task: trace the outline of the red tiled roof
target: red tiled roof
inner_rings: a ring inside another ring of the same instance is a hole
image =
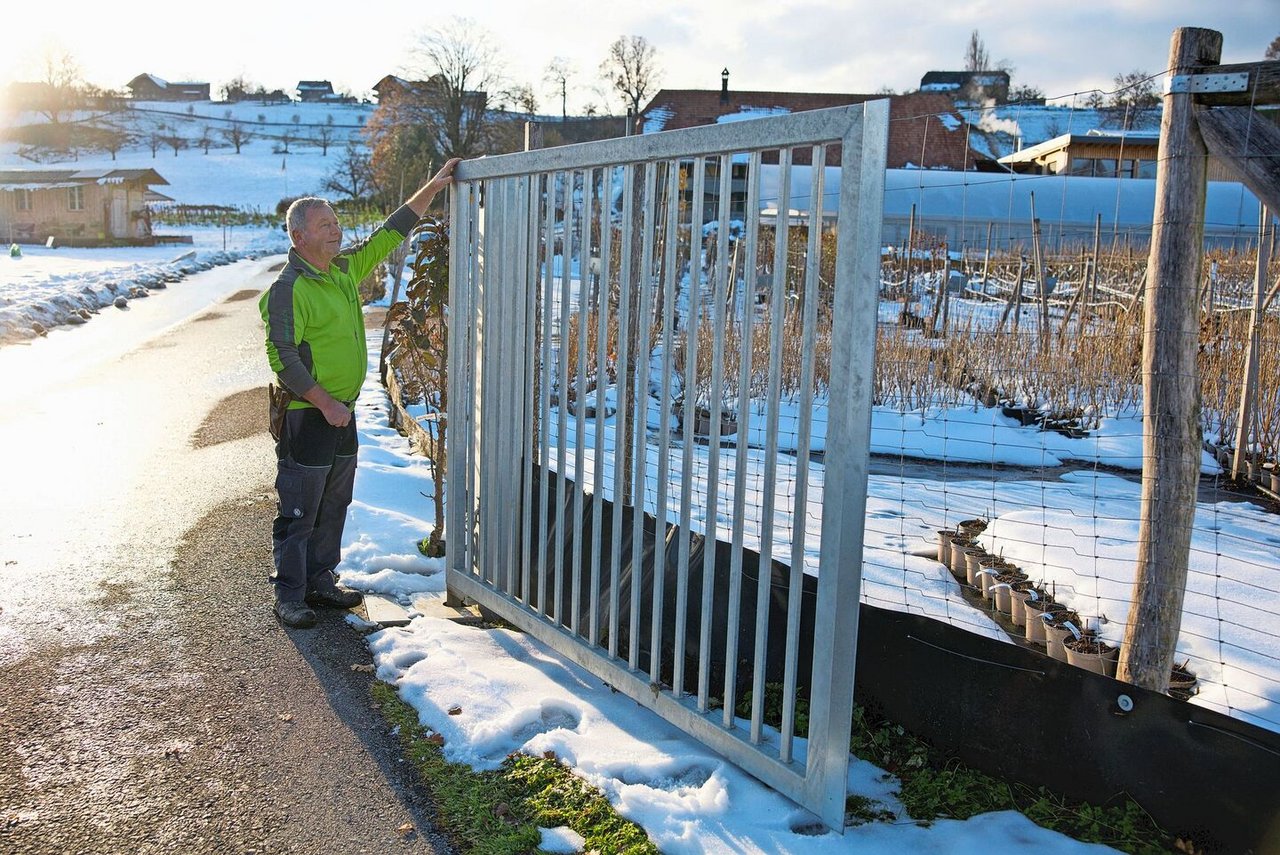
[[[887,96],[872,94],[773,92],[763,91],[729,91],[727,103],[722,103],[719,90],[680,90],[662,89],[641,112],[641,124],[661,125],[661,130],[675,130],[715,123],[722,116],[751,111],[797,112],[852,105],[886,97],[890,99],[890,126],[887,165],[891,169],[909,166],[932,168],[973,169],[977,161],[991,159],[968,148],[967,128],[948,95],[936,93],[917,93]],[[838,146],[828,150],[828,165],[839,164]],[[807,162],[807,153],[797,151],[796,162]]]

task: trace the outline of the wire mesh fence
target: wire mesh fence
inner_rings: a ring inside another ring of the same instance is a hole
[[[556,173],[533,190],[543,243],[528,243],[530,383],[536,396],[529,415],[537,463],[559,477],[539,480],[526,531],[560,533],[554,543],[507,544],[512,558],[523,549],[523,594],[561,623],[705,708],[746,715],[759,735],[768,684],[749,651],[683,594],[664,612],[677,633],[724,633],[727,680],[714,684],[677,649],[664,660],[627,619],[640,613],[639,592],[606,585],[607,607],[581,610],[624,523],[616,514],[607,529],[589,522],[600,500],[635,506],[658,520],[652,555],[634,555],[634,563],[689,568],[712,554],[701,538],[757,553],[762,568],[779,565],[819,576],[832,389],[850,380],[832,371],[832,346],[851,333],[834,322],[839,170],[825,167],[827,152],[805,146],[661,161],[634,170],[606,167]],[[1128,625],[1141,518],[1141,479],[1161,477],[1142,446],[1142,369],[1149,205],[1144,226],[1127,210],[1154,193],[1136,165],[1127,177],[918,175],[892,170],[886,178],[862,586],[863,602],[928,617],[1111,674]],[[1280,730],[1280,550],[1276,524],[1280,447],[1280,325],[1274,231],[1245,225],[1261,208],[1241,185],[1211,186],[1202,284],[1197,373],[1184,381],[1199,390],[1204,441],[1187,585],[1171,693],[1272,730]],[[806,687],[790,672],[781,730],[790,739]],[[623,214],[643,198],[655,219],[624,222]],[[753,645],[787,645],[764,627],[747,636]],[[635,515],[629,549],[643,550],[644,515]],[[911,210],[902,229],[890,222],[894,207]],[[644,596],[664,600],[660,572]],[[781,594],[782,609],[798,608],[799,596]],[[638,406],[644,418],[629,422],[621,415]]]

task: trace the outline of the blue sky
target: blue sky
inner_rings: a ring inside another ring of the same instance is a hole
[[[970,30],[978,29],[992,58],[1014,66],[1014,82],[1038,86],[1052,97],[1108,85],[1116,73],[1139,69],[1155,73],[1166,64],[1170,34],[1177,26],[1203,26],[1224,33],[1224,62],[1256,61],[1280,30],[1280,0],[1118,0],[1107,2],[1013,4],[991,0],[918,0],[908,3],[820,0],[700,0],[652,0],[646,3],[573,3],[550,0],[479,0],[456,10],[490,33],[511,81],[535,86],[542,110],[555,113],[559,103],[543,80],[544,67],[557,55],[569,59],[576,68],[569,109],[591,102],[604,106],[597,71],[608,44],[620,34],[642,34],[657,47],[663,85],[673,88],[718,88],[721,68],[729,67],[733,88],[873,93],[884,85],[899,91],[915,88],[925,70],[960,68]],[[73,55],[90,83],[118,88],[143,70],[167,79],[223,82],[240,74],[270,87],[292,88],[299,79],[331,79],[337,87],[361,94],[383,75],[408,70],[417,37],[453,13],[431,17],[434,6],[408,0],[380,0],[375,4],[334,3],[329,0],[283,4],[222,0],[194,14],[167,3],[66,0],[53,17],[37,4],[18,4],[4,13],[5,50],[0,51],[0,82],[40,77],[43,56],[51,49]]]

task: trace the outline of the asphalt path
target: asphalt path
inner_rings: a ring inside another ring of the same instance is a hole
[[[269,284],[271,260],[242,263],[198,274],[124,313],[110,308],[87,325],[33,343],[0,348],[0,368],[9,401],[0,411],[0,853],[381,853],[449,851],[432,826],[432,807],[371,700],[368,650],[358,632],[332,611],[312,630],[285,630],[271,615],[269,528],[274,511],[272,448],[264,429],[266,372],[255,295]]]

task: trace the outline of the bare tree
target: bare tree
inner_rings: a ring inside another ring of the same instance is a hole
[[[1022,84],[1011,89],[1008,98],[1010,102],[1043,102],[1045,98],[1045,92],[1037,86]]]
[[[355,140],[348,140],[342,154],[331,172],[326,176],[323,189],[342,198],[357,199],[367,198],[373,191],[373,179],[370,161],[370,157]]]
[[[1160,104],[1160,99],[1156,92],[1154,80],[1146,71],[1136,69],[1130,72],[1116,75],[1114,79],[1114,89],[1107,99],[1103,108],[1104,122],[1126,131],[1140,125],[1144,117],[1153,113]]]
[[[188,140],[181,135],[180,131],[177,127],[173,127],[168,132],[161,135],[161,140],[164,144],[173,149],[174,157],[178,156],[179,151],[188,147]]]
[[[203,125],[199,136],[196,141],[196,145],[202,149],[204,154],[207,155],[214,141],[213,136],[213,132],[209,126]]]
[[[228,110],[225,114],[226,118],[230,120],[230,125],[220,131],[223,139],[234,147],[236,154],[240,154],[242,146],[253,139],[253,134],[247,130],[242,122],[231,119],[232,113]]]
[[[152,158],[155,159],[159,148],[164,142],[168,125],[164,124],[160,124],[148,131],[147,138],[147,144],[150,149]]]
[[[327,156],[327,151],[334,139],[335,133],[333,116],[330,114],[326,116],[326,123],[318,127],[312,140],[322,148],[322,156]]]
[[[971,72],[991,70],[990,56],[978,30],[974,28],[971,32],[965,52],[963,70]]]
[[[533,88],[525,84],[515,85],[507,94],[517,110],[530,118],[537,113],[537,97]]]
[[[656,48],[642,36],[621,36],[609,46],[607,56],[600,66],[600,76],[624,98],[634,115],[638,116],[646,97],[653,93],[662,74],[656,63]]]
[[[544,81],[552,85],[554,91],[559,95],[562,105],[562,121],[567,119],[567,92],[570,78],[575,74],[575,70],[568,59],[557,56],[549,63],[544,72]]]
[[[247,80],[244,75],[240,74],[223,85],[221,89],[222,99],[228,102],[238,102],[246,99],[261,88]]]
[[[44,72],[42,82],[46,88],[38,112],[47,117],[51,123],[57,124],[61,121],[63,114],[74,110],[81,102],[82,73],[78,64],[70,54],[55,47],[51,47],[44,52],[43,60]]]
[[[410,117],[421,122],[428,133],[432,159],[438,163],[452,157],[471,157],[488,152],[494,128],[488,113],[489,93],[504,91],[500,53],[488,32],[466,19],[455,18],[446,24],[423,35],[412,52],[413,63],[426,84],[409,90],[399,106],[410,110]]]

